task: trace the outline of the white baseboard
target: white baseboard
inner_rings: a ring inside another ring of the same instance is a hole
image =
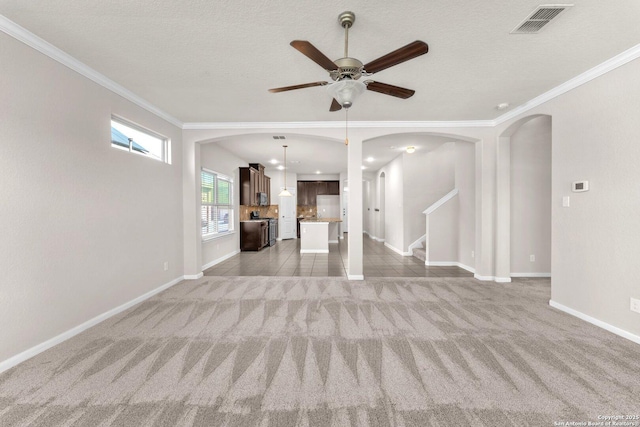
[[[364,280],[364,276],[362,275],[350,275],[349,273],[348,278],[348,280]]]
[[[495,277],[494,281],[498,283],[510,283],[511,281],[511,277]]]
[[[544,278],[549,278],[551,277],[551,273],[511,273],[510,276],[515,278],[519,277]]]
[[[329,250],[311,249],[300,249],[300,253],[303,254],[322,254],[329,253]]]
[[[472,273],[475,273],[475,269],[472,267],[466,265],[459,262],[448,262],[430,261],[425,261],[425,265],[428,266],[454,266],[459,267],[463,269]]]
[[[556,302],[550,299],[548,304],[552,307],[599,327],[631,341],[640,345],[640,336],[631,333],[585,314]]]
[[[225,255],[206,264],[202,266],[202,270],[205,270],[228,259],[240,253],[240,250],[236,250],[232,252]]]
[[[412,255],[408,252],[404,252],[399,249],[396,248],[385,242],[384,244],[385,246],[386,247],[399,254],[403,256],[410,256]]]
[[[184,280],[184,277],[179,277],[163,285],[110,310],[91,319],[50,339],[20,353],[4,361],[0,362],[0,373],[5,371],[37,355],[42,352],[71,338],[107,319],[126,310],[131,307],[167,289]]]
[[[186,280],[196,280],[203,277],[203,273],[201,271],[199,274],[195,275],[185,275],[184,278]]]
[[[483,281],[495,281],[495,276],[483,276],[476,273],[475,272],[474,277],[475,279]]]
[[[413,255],[413,249],[422,248],[423,248],[423,246],[422,242],[426,241],[426,234],[420,237],[415,241],[411,244],[409,245],[408,250],[408,251],[412,257]]]
[[[328,243],[332,243],[336,244],[339,243],[339,240],[329,240]]]

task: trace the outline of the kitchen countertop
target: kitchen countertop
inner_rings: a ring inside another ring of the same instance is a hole
[[[302,222],[324,222],[331,223],[342,222],[342,220],[338,218],[297,218]]]

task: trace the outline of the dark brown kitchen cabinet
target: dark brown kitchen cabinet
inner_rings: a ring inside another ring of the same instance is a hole
[[[309,206],[313,206],[317,204],[317,195],[340,195],[340,181],[297,181],[297,197],[298,205]]]
[[[255,206],[259,205],[257,185],[258,185],[259,174],[256,169],[249,167],[240,167],[240,205]]]
[[[241,251],[258,251],[267,246],[269,242],[268,227],[268,221],[242,221],[240,224],[240,247]]]
[[[270,177],[264,175],[264,166],[257,163],[253,163],[248,167],[240,167],[240,205],[253,206],[259,206],[260,204],[258,193],[263,193],[267,194],[267,205],[271,205],[270,192]]]
[[[339,195],[340,193],[340,181],[327,181],[327,195]]]

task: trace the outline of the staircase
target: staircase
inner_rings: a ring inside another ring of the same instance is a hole
[[[426,239],[426,234],[419,238],[410,245],[408,249],[411,255],[424,263],[426,259],[426,251],[425,247]]]

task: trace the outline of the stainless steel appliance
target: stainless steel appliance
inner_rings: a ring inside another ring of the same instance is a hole
[[[273,246],[276,244],[278,232],[278,222],[277,218],[264,217],[260,217],[260,211],[250,211],[250,219],[255,220],[264,220],[268,222],[268,246]]]

